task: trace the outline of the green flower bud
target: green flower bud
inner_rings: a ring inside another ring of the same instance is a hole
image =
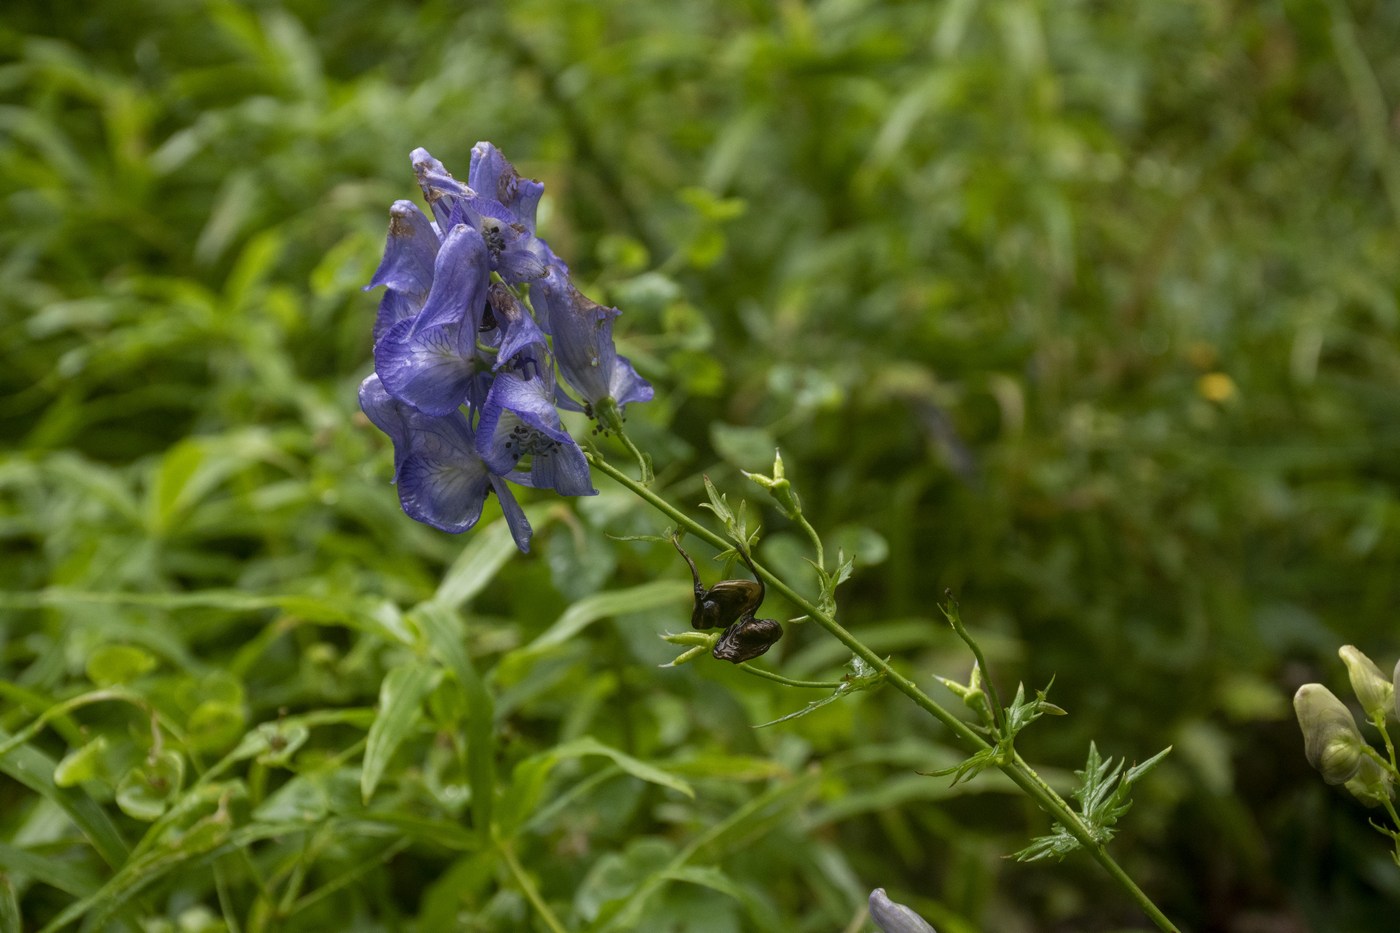
[[[1377,762],[1368,756],[1364,756],[1361,761],[1361,765],[1356,775],[1345,783],[1344,787],[1354,798],[1367,807],[1377,807],[1393,797],[1391,774]]]
[[[1351,713],[1343,703],[1325,687],[1319,684],[1312,683],[1301,686],[1294,697],[1294,707],[1305,741],[1305,753],[1309,762],[1323,777],[1325,782],[1332,785],[1343,784],[1355,777],[1361,769],[1363,741]]]
[[[1400,720],[1400,662],[1397,662],[1393,675],[1392,685],[1395,696],[1395,705],[1394,712],[1397,720]]]
[[[964,685],[950,679],[935,675],[936,679],[962,700],[967,707],[977,713],[980,718],[988,722],[992,721],[991,710],[987,695],[982,686],[982,679],[980,667],[974,663],[968,685]]]
[[[797,520],[803,512],[796,492],[786,478],[780,452],[775,451],[775,458],[772,476],[743,471],[745,476],[769,492],[771,496],[789,519]]]
[[[1387,680],[1374,662],[1354,646],[1346,645],[1339,650],[1339,655],[1346,666],[1353,690],[1367,716],[1373,718],[1383,718],[1393,710],[1395,702],[1395,691],[1391,681]]]

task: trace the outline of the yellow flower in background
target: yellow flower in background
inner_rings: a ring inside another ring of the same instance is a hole
[[[1223,372],[1211,372],[1201,376],[1197,382],[1197,391],[1203,398],[1216,403],[1223,403],[1235,397],[1238,393],[1237,387],[1232,378]]]

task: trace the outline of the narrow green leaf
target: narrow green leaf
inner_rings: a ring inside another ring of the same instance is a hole
[[[0,931],[18,933],[22,930],[21,918],[16,894],[9,876],[5,872],[0,872]]]
[[[506,563],[518,554],[507,524],[503,518],[499,518],[474,530],[470,540],[446,571],[433,598],[433,602],[454,609],[462,607],[482,591]],[[544,515],[543,510],[535,507],[526,509],[526,514],[532,525],[536,525]]]
[[[459,613],[437,598],[415,608],[409,615],[423,631],[431,653],[452,674],[464,696],[467,708],[467,769],[472,791],[471,807],[474,827],[485,834],[490,828],[495,790],[495,746],[494,701],[472,664],[466,646],[466,627]]]
[[[786,925],[771,904],[721,870],[711,866],[682,866],[663,874],[666,879],[699,885],[729,896],[741,904],[754,922],[754,929],[765,930],[781,930]]]
[[[360,783],[363,802],[368,803],[390,760],[401,743],[413,730],[422,714],[422,702],[440,679],[441,669],[426,661],[415,659],[390,671],[382,682],[379,699],[379,712],[369,731]]]
[[[552,749],[549,754],[557,760],[588,756],[602,756],[610,759],[627,773],[644,781],[673,789],[693,799],[695,792],[688,782],[660,768],[642,761],[599,742],[591,736],[584,736]]]
[[[578,601],[568,608],[552,626],[523,649],[526,654],[540,652],[569,640],[598,620],[616,615],[684,605],[692,595],[690,583],[674,580],[664,580],[642,584],[626,589],[594,594]]]
[[[98,880],[73,859],[52,857],[0,842],[0,867],[9,872],[21,874],[77,897],[86,896],[97,889]],[[9,929],[0,924],[0,930]]]
[[[108,815],[96,802],[79,790],[59,788],[52,779],[56,764],[50,757],[26,744],[11,749],[0,756],[0,770],[18,782],[55,803],[65,810],[107,864],[115,867],[125,863],[129,847]],[[9,738],[11,734],[0,728],[0,743]]]
[[[718,844],[736,832],[743,832],[746,839],[756,837],[756,826],[771,825],[773,819],[785,819],[787,809],[798,805],[802,797],[817,784],[818,775],[810,772],[790,782],[778,784],[733,811],[729,816],[698,835],[666,864],[660,866],[643,882],[635,886],[624,902],[606,911],[589,929],[595,933],[634,928],[648,900],[672,875],[686,865],[704,847]]]

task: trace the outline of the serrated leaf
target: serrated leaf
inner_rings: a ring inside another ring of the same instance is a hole
[[[955,766],[928,772],[919,772],[932,776],[945,776],[950,774],[954,776],[950,786],[954,786],[965,780],[970,780],[988,768],[996,764],[997,758],[997,747],[991,747],[977,752]]]
[[[796,719],[806,715],[843,697],[853,693],[876,688],[883,682],[886,674],[875,669],[858,656],[853,655],[848,665],[852,672],[843,677],[841,684],[828,696],[808,703],[806,707],[772,721],[766,722],[753,728],[761,728]]]
[[[440,667],[420,659],[414,659],[391,670],[381,684],[378,714],[368,734],[360,783],[362,800],[368,804],[391,758],[402,742],[413,732],[422,713],[422,702],[436,685],[442,673]]]

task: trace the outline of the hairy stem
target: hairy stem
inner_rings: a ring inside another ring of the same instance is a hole
[[[973,729],[922,691],[916,684],[898,672],[831,617],[756,561],[752,568],[767,584],[867,663],[884,674],[889,683],[947,728],[967,748],[976,753],[991,747]],[[1178,931],[1176,927],[1138,886],[1095,837],[1079,815],[1019,757],[996,765],[1044,810],[1067,829],[1162,931]],[[724,538],[695,521],[669,502],[602,459],[595,451],[588,458],[594,466],[694,535],[722,551],[731,546]]]

